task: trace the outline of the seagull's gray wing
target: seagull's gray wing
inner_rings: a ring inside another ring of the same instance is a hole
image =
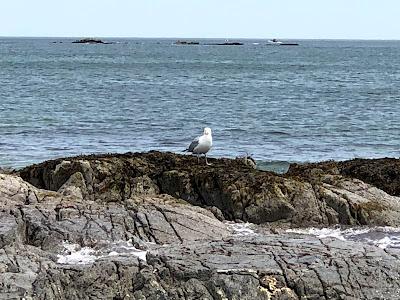
[[[189,152],[193,152],[194,149],[198,146],[200,137],[198,137],[194,139],[189,146],[187,150]]]

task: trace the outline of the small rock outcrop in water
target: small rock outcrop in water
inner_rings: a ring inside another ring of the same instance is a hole
[[[76,40],[71,43],[89,44],[111,44],[113,43],[103,41],[99,39],[89,38],[83,38],[85,39]]]
[[[244,44],[240,42],[234,42],[224,41],[226,42],[216,43],[208,43],[204,45],[224,46],[240,46]]]
[[[280,228],[338,224],[355,225],[399,225],[400,199],[383,191],[391,191],[384,178],[390,178],[381,164],[374,164],[374,160],[324,163],[292,167],[285,176],[257,170],[242,159],[214,159],[212,167],[197,163],[197,158],[169,153],[152,152],[111,155],[93,155],[53,160],[25,168],[17,174],[0,174],[0,298],[56,299],[394,299],[399,296],[400,250],[393,248],[385,250],[357,242],[326,239],[284,232],[274,235],[267,227]],[[231,223],[221,222],[225,219],[263,224],[258,234],[238,235]],[[374,186],[360,180],[365,173],[358,170],[371,170],[378,168]],[[398,160],[386,161],[389,171],[397,170]]]
[[[196,41],[188,41],[182,40],[178,40],[173,44],[178,45],[199,45],[200,43]]]

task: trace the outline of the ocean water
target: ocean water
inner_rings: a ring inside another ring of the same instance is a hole
[[[315,236],[321,239],[338,239],[342,241],[351,241],[376,246],[383,249],[392,248],[400,249],[400,228],[396,227],[370,227],[356,227],[344,229],[339,227],[323,228],[290,229],[285,232]]]
[[[72,39],[50,38],[0,38],[0,166],[17,168],[48,159],[85,153],[119,152],[156,150],[180,152],[207,126],[213,129],[214,146],[209,156],[235,157],[248,154],[263,162],[302,162],[332,159],[340,160],[358,157],[400,157],[400,89],[400,41],[343,41],[301,40],[298,47],[267,46],[265,41],[243,40],[244,46],[176,46],[171,39],[105,39],[118,43],[107,45],[72,44]]]

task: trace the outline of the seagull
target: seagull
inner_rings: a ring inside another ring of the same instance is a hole
[[[207,162],[207,155],[206,157],[207,152],[211,149],[212,145],[212,137],[211,128],[206,127],[205,129],[204,127],[203,135],[198,137],[193,140],[189,146],[184,152],[190,152],[197,155],[198,159],[198,163],[199,161],[199,155],[204,153],[205,157],[205,161],[207,165],[211,165],[211,164]]]

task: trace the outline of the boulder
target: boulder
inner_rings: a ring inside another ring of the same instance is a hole
[[[201,239],[219,239],[225,237],[230,232],[226,225],[214,217],[213,213],[206,209],[189,205],[186,201],[174,198],[166,194],[134,196],[120,203],[97,202],[90,200],[82,200],[82,193],[63,195],[62,193],[38,189],[14,175],[8,175],[0,174],[0,213],[2,221],[0,225],[0,245],[6,245],[11,244],[17,240],[46,250],[59,248],[63,240],[67,240],[73,243],[78,243],[82,246],[90,246],[100,240],[112,241],[117,240],[127,240],[137,238],[146,242],[154,242],[161,244]]]

